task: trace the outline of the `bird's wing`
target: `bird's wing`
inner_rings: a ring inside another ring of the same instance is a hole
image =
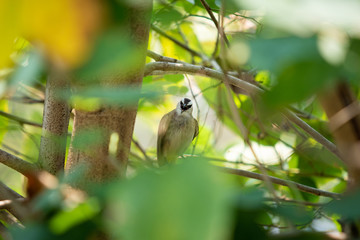
[[[194,118],[193,118],[195,126],[195,130],[194,134],[193,139],[198,135],[199,131],[198,121]]]
[[[159,124],[158,132],[157,145],[157,156],[159,164],[159,165],[163,165],[166,164],[166,159],[164,159],[164,151],[163,153],[164,146],[166,143],[166,141],[164,139],[166,133],[168,129],[170,121],[174,111],[173,111],[164,115],[161,120]]]

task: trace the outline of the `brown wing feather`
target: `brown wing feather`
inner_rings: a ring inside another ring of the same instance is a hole
[[[163,116],[159,124],[158,132],[157,147],[157,156],[159,165],[163,165],[166,164],[166,159],[164,159],[163,153],[164,145],[167,143],[164,141],[164,137],[168,129],[171,118],[174,112],[175,111],[172,111]]]

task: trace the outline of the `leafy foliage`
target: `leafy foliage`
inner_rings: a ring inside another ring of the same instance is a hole
[[[149,44],[149,49],[161,55],[208,68],[243,79],[263,90],[263,94],[254,95],[236,87],[209,77],[184,74],[166,69],[144,77],[142,87],[130,85],[118,87],[106,78],[123,71],[136,72],[143,63],[138,61],[139,52],[129,37],[128,29],[124,25],[131,8],[139,7],[142,1],[64,1],[0,1],[0,30],[4,37],[0,38],[0,132],[1,148],[29,162],[37,163],[41,130],[36,124],[41,122],[47,78],[53,65],[71,74],[72,91],[58,91],[59,97],[80,109],[87,111],[101,111],[101,106],[132,107],[138,103],[138,112],[129,161],[128,179],[114,180],[100,184],[90,183],[85,190],[77,193],[78,199],[69,197],[68,189],[82,179],[81,170],[75,169],[75,176],[65,176],[57,185],[45,190],[30,203],[29,221],[24,222],[25,228],[0,220],[8,228],[13,239],[92,239],[106,236],[112,239],[285,239],[326,239],[326,232],[342,230],[338,222],[359,220],[357,204],[360,194],[356,192],[339,200],[302,192],[294,186],[279,186],[272,183],[221,172],[219,167],[248,170],[336,193],[343,193],[346,187],[348,174],[345,164],[335,155],[293,123],[281,116],[281,110],[288,107],[325,138],[334,141],[327,126],[328,120],[316,96],[342,81],[348,81],[359,98],[359,46],[358,11],[360,7],[358,1],[286,1],[206,0],[219,25],[223,24],[230,46],[225,43],[200,0],[172,1],[154,1]],[[156,131],[161,116],[173,109],[179,99],[184,96],[194,99],[194,116],[200,123],[200,133],[178,164],[160,169],[156,167]],[[95,147],[103,141],[103,125],[81,132],[72,139],[72,147],[80,149]],[[0,166],[0,180],[23,195],[23,177],[4,166]],[[325,230],[317,227],[316,221],[326,221]],[[109,148],[110,156],[117,145],[110,142]],[[241,125],[248,130],[248,135],[242,136]],[[69,130],[75,126],[71,118]],[[154,61],[147,57],[146,63]]]

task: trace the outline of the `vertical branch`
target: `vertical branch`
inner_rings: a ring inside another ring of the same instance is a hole
[[[69,80],[62,71],[54,68],[53,67],[47,80],[44,109],[43,114],[43,121],[42,134],[39,155],[39,159],[41,167],[52,174],[56,174],[64,169],[66,146],[66,140],[68,128],[70,112],[70,108],[67,102],[59,97],[60,91],[68,92],[69,86]]]
[[[72,141],[66,166],[66,171],[72,171],[78,164],[87,164],[88,167],[83,178],[85,184],[90,181],[100,182],[112,177],[120,175],[124,176],[126,171],[135,121],[137,110],[137,104],[130,106],[124,106],[120,105],[114,106],[103,104],[98,111],[86,111],[80,110],[75,107],[75,114]],[[150,19],[152,4],[152,0],[143,0],[141,5],[137,4],[131,6],[126,6],[126,13],[124,26],[129,36],[132,43],[135,48],[132,58],[135,63],[125,67],[120,66],[118,72],[100,76],[93,87],[106,88],[134,87],[140,90],[144,71],[150,24]],[[80,149],[75,146],[74,141],[81,133],[88,130],[92,131],[95,128],[101,128],[101,136],[95,136],[97,143],[95,144],[86,146]],[[109,148],[110,138],[114,133],[118,138],[115,160],[115,162],[109,154]],[[83,183],[79,183],[80,187]]]
[[[132,85],[141,87],[144,72],[147,49],[150,27],[150,21],[152,6],[152,0],[144,0],[142,4],[130,9],[129,20],[131,36],[130,36],[136,45],[137,51],[137,61],[139,65],[133,72],[125,75],[124,82]],[[116,120],[114,125],[114,129],[119,135],[119,139],[116,157],[117,162],[120,163],[120,172],[123,177],[126,171],[134,127],[137,110],[137,104],[130,108],[121,108],[117,111]]]
[[[360,132],[360,108],[354,95],[349,86],[345,83],[341,83],[333,89],[327,92],[321,96],[321,103],[329,119],[329,126],[333,134],[341,155],[348,167],[349,177],[349,182],[348,189],[358,188],[360,185]]]

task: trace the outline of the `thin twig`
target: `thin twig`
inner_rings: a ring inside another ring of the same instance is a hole
[[[132,141],[135,145],[140,151],[143,155],[147,161],[151,161],[151,158],[147,156],[149,155],[146,154],[146,152],[142,147],[139,142],[138,142],[133,138],[132,137]]]
[[[191,83],[189,78],[186,74],[185,77],[187,78],[191,94],[194,100],[197,107],[197,121],[199,124],[200,109],[199,105],[193,91]],[[200,133],[200,131],[199,131],[197,136],[196,137],[195,143],[194,143],[192,151],[192,155],[194,154],[195,150],[198,140]]]
[[[225,77],[224,73],[203,66],[199,66],[191,64],[185,63],[154,62],[146,64],[144,76],[151,75],[153,71],[157,71],[158,75],[161,70],[163,75],[169,73],[167,72],[175,71],[178,73],[200,75],[205,76],[222,81],[224,81]],[[336,146],[322,135],[302,120],[289,110],[284,110],[283,113],[288,119],[297,125],[301,128],[313,138],[331,152],[337,156],[341,159],[343,159],[339,152]],[[227,74],[226,78],[229,82],[231,84],[240,88],[244,90],[250,94],[255,96],[264,92],[264,90],[254,85],[239,78]]]
[[[152,24],[151,27],[154,31],[163,36],[174,42],[176,44],[189,52],[193,55],[202,58],[202,55],[196,51],[192,49],[185,44],[172,37],[163,31],[159,28]]]
[[[39,104],[39,103],[43,104],[44,102],[44,100],[42,99],[36,99],[26,96],[22,97],[15,97],[7,98],[7,100],[14,102],[18,102],[28,104]]]
[[[25,158],[31,162],[34,160],[32,157],[28,156],[13,148],[3,143],[2,142],[1,147],[2,147],[7,150],[18,156],[19,156],[23,158]]]
[[[229,47],[229,42],[224,32],[223,28],[219,26],[218,22],[213,13],[210,7],[206,1],[204,0],[200,0],[205,9],[208,13],[211,19],[214,23],[214,24],[216,27],[219,33],[224,39],[225,42],[228,47]]]
[[[0,115],[9,119],[17,122],[22,125],[29,125],[42,128],[42,124],[37,123],[33,122],[30,121],[16,116],[10,114],[2,111],[0,111]]]
[[[194,95],[194,98],[198,97],[198,96],[203,94],[205,92],[213,88],[215,88],[221,85],[222,83],[223,85],[223,82],[219,82],[215,84],[204,89],[198,93]]]
[[[305,192],[319,196],[329,197],[332,198],[339,199],[341,196],[341,194],[326,191],[315,188],[301,184],[298,183],[290,180],[286,180],[271,176],[266,177],[262,174],[252,172],[244,170],[224,167],[216,167],[223,171],[233,174],[245,177],[256,179],[263,181],[267,178],[272,183],[288,187],[294,186],[295,187],[299,190]]]
[[[316,203],[305,201],[301,201],[290,199],[279,198],[275,199],[271,198],[265,198],[265,201],[278,201],[288,203],[292,203],[302,205],[317,207],[321,207],[325,205],[327,203]]]
[[[181,63],[186,63],[184,62],[174,58],[163,56],[154,52],[150,50],[147,50],[147,56],[155,60],[156,61],[160,62],[164,62]]]

